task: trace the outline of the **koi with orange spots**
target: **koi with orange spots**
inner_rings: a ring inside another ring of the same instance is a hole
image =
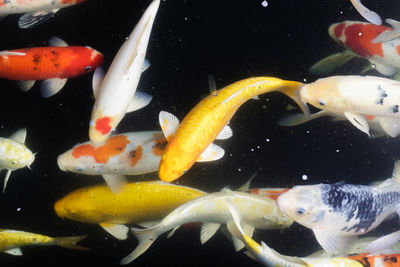
[[[162,129],[168,141],[166,151],[162,157],[159,170],[159,177],[164,181],[169,182],[175,180],[188,171],[191,166],[197,161],[210,161],[220,159],[224,154],[224,150],[218,146],[212,143],[216,139],[226,139],[233,135],[230,127],[226,125],[240,106],[249,99],[268,92],[279,91],[286,94],[291,97],[296,101],[300,98],[295,95],[303,84],[299,82],[287,81],[272,77],[256,77],[242,80],[229,85],[219,90],[214,91],[195,106],[186,116],[180,124],[177,118],[173,115],[167,112],[162,111],[159,115],[159,121]],[[298,101],[297,103],[302,106],[302,103]]]
[[[20,28],[30,28],[36,26],[45,21],[53,17],[56,12],[63,8],[69,7],[87,1],[85,0],[0,0],[0,18],[10,14],[17,14],[26,13],[19,18],[18,24]]]
[[[161,131],[145,131],[143,132],[131,132],[112,136],[104,143],[95,145],[88,142],[75,145],[73,148],[58,156],[58,165],[61,170],[74,172],[89,175],[102,175],[107,183],[115,193],[125,184],[125,179],[124,175],[135,175],[156,172],[162,155],[167,144],[167,142]]]
[[[99,52],[90,47],[78,46],[69,46],[61,39],[54,37],[48,42],[53,46],[47,47],[37,47],[4,51],[0,51],[0,78],[14,80],[18,80],[20,88],[24,91],[30,90],[33,86],[36,80],[44,80],[41,85],[42,97],[48,97],[53,95],[63,88],[68,78],[74,77],[88,73],[92,71],[103,63],[103,55]]]
[[[400,265],[400,254],[383,254],[371,255],[368,253],[362,253],[364,254],[352,255],[347,257],[347,258],[360,262],[363,266],[376,267],[396,267]]]
[[[374,69],[380,73],[387,76],[393,76],[400,69],[400,39],[395,39],[387,41],[377,38],[384,33],[391,33],[399,31],[399,23],[393,20],[388,20],[388,22],[393,28],[385,26],[372,24],[371,23],[356,21],[348,21],[332,24],[328,31],[330,36],[333,40],[346,48],[343,52],[337,53],[329,56],[319,61],[310,68],[310,73],[318,75],[326,75],[331,73],[355,57],[359,57],[367,59],[372,64],[362,72]]]
[[[160,2],[159,0],[153,0],[130,35],[120,48],[105,76],[101,68],[96,69],[93,76],[93,80],[92,84],[95,100],[89,125],[89,138],[91,142],[95,144],[103,142],[110,136],[111,132],[115,129],[126,113],[134,111],[142,108],[149,104],[152,98],[150,95],[140,92],[135,92],[142,73],[148,66],[145,62],[145,56],[152,27]]]

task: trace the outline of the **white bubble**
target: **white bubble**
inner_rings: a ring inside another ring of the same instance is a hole
[[[339,150],[338,148],[336,151],[337,153],[341,151]]]
[[[270,142],[270,139],[266,138],[266,142]]]
[[[268,6],[268,2],[264,0],[261,4],[262,4],[263,7],[267,7]]]
[[[305,180],[304,181],[308,179],[308,176],[304,174],[303,174],[301,178],[303,179],[301,180]]]
[[[22,210],[21,209],[20,207],[18,208],[17,209],[18,212]]]
[[[304,77],[303,81],[306,82],[307,81]]]
[[[362,36],[362,32],[360,32],[359,31],[358,36]]]
[[[251,148],[252,153],[254,150],[254,148]]]
[[[240,173],[242,169],[240,168],[238,168],[238,170]]]

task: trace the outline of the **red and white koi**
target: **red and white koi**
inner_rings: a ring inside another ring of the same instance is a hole
[[[88,142],[76,145],[71,149],[58,156],[58,165],[61,170],[74,172],[89,175],[102,175],[110,188],[114,192],[119,191],[125,183],[125,179],[124,175],[138,175],[157,171],[161,157],[167,144],[167,142],[161,131],[147,131],[143,132],[132,132],[112,136],[104,143],[95,145]]]
[[[54,36],[49,42],[50,47],[37,47],[4,51],[0,51],[0,78],[14,80],[18,80],[19,87],[24,91],[30,90],[34,85],[36,80],[44,80],[41,85],[42,97],[48,97],[53,95],[63,88],[68,79],[74,77],[88,73],[92,71],[103,63],[103,55],[99,52],[88,46],[69,46],[62,40]]]
[[[69,7],[73,5],[79,4],[87,0],[0,0],[0,18],[10,14],[17,14],[26,13],[19,18],[18,24],[20,28],[30,28],[39,24],[53,17],[56,12],[63,8]]]
[[[95,102],[93,107],[89,130],[90,141],[95,144],[103,142],[109,137],[111,132],[119,123],[127,112],[131,112],[139,109],[147,105],[151,100],[152,96],[135,91],[137,87],[145,61],[145,56],[152,27],[160,2],[159,0],[154,0],[149,6],[128,38],[120,48],[105,76],[103,72],[100,68],[96,69],[93,78],[93,91],[95,98]]]

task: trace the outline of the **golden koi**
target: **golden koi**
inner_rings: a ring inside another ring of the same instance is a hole
[[[178,178],[183,174],[197,161],[210,161],[220,159],[224,154],[224,150],[218,146],[212,143],[216,139],[226,139],[232,136],[232,131],[227,124],[239,107],[250,98],[253,98],[260,94],[276,91],[283,92],[297,101],[299,98],[291,93],[296,93],[303,84],[299,82],[287,81],[271,77],[257,77],[242,80],[229,85],[222,89],[215,91],[196,105],[186,116],[180,124],[177,118],[172,114],[165,112],[160,112],[159,119],[161,127],[168,141],[168,145],[160,163],[159,172],[159,176],[163,181],[170,182]],[[301,106],[301,101],[297,103]]]
[[[8,138],[0,138],[0,170],[7,169],[7,172],[4,180],[3,191],[4,193],[9,178],[12,171],[24,167],[28,167],[34,162],[35,156],[24,144],[26,137],[26,128],[24,128],[19,130],[12,135]]]
[[[36,246],[38,245],[43,246],[54,245],[71,249],[85,250],[89,250],[89,249],[75,244],[83,240],[87,235],[80,236],[66,237],[51,237],[44,235],[21,231],[12,230],[0,229],[0,252],[4,252],[9,254],[18,256],[22,255],[22,250],[21,252],[20,247],[27,246]]]

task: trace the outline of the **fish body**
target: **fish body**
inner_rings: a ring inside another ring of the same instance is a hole
[[[7,173],[4,180],[3,191],[4,192],[9,178],[12,171],[21,168],[25,167],[29,167],[33,162],[35,158],[34,154],[24,145],[26,137],[26,128],[24,128],[19,130],[12,135],[8,138],[0,138],[0,170],[6,169]]]
[[[357,128],[369,135],[368,117],[376,117],[381,127],[389,136],[394,137],[398,135],[400,131],[400,115],[399,111],[400,103],[400,82],[390,79],[372,76],[353,76],[333,76],[326,78],[319,79],[312,83],[304,85],[300,90],[300,98],[303,103],[308,103],[316,107],[330,112],[342,114]]]
[[[128,228],[123,224],[132,224],[130,223],[143,224],[153,221],[158,221],[179,206],[191,200],[206,194],[205,192],[193,188],[166,183],[159,181],[151,181],[147,182],[138,182],[126,184],[123,190],[117,194],[113,194],[107,186],[101,185],[91,186],[78,189],[68,194],[54,204],[54,209],[57,215],[62,218],[66,218],[85,223],[98,224],[111,234],[120,239],[125,239],[127,236]]]
[[[0,0],[0,16],[5,16],[11,14],[17,14],[26,13],[19,20],[19,28],[29,28],[37,25],[47,20],[53,16],[60,9],[72,6],[87,1],[85,0]]]
[[[250,229],[251,234],[255,228],[260,229],[276,229],[291,226],[292,220],[281,213],[277,207],[275,201],[267,198],[242,192],[234,192],[227,190],[223,190],[222,192],[214,193],[192,200],[180,206],[165,217],[159,224],[147,229],[140,229],[132,228],[134,234],[139,240],[139,244],[136,249],[121,261],[121,264],[126,264],[132,261],[143,253],[154,241],[158,236],[168,231],[190,222],[200,222],[205,223],[202,228],[201,239],[203,243],[211,237],[218,229],[221,224],[228,223],[232,221],[226,202],[228,199],[236,205],[243,219],[243,223]]]
[[[248,100],[260,94],[275,91],[279,91],[283,92],[287,89],[298,89],[303,83],[282,80],[277,78],[269,77],[257,77],[242,80],[229,85],[219,90],[215,91],[200,102],[188,113],[180,124],[177,118],[166,112],[160,112],[160,121],[161,127],[168,140],[168,144],[165,152],[161,160],[159,170],[159,177],[164,181],[169,182],[178,178],[183,174],[197,161],[209,161],[221,158],[224,154],[224,150],[212,143],[216,139],[224,139],[228,138],[232,135],[232,131],[227,124],[239,107]]]
[[[348,256],[349,259],[355,260],[359,262],[364,266],[375,267],[394,267],[399,266],[400,258],[400,254],[385,254],[369,255],[369,253],[365,253],[361,254]]]
[[[0,52],[0,78],[20,81],[21,90],[27,91],[34,85],[35,80],[46,80],[42,84],[42,94],[45,98],[58,92],[64,85],[68,78],[79,76],[90,72],[99,66],[103,63],[103,55],[99,52],[90,47],[76,46],[68,46],[66,45],[62,47],[38,47],[5,51]]]
[[[137,175],[149,173],[157,171],[160,160],[166,146],[166,140],[161,131],[145,131],[141,132],[131,132],[112,136],[103,143],[97,144],[92,144],[88,142],[76,145],[71,149],[58,156],[58,165],[61,170],[74,172],[89,175],[103,175],[106,179],[118,179],[118,176],[125,175]]]
[[[300,224],[308,228],[312,229],[318,241],[324,250],[330,253],[343,255],[351,245],[353,237],[367,233],[375,228],[385,219],[391,214],[400,212],[400,163],[396,162],[393,177],[386,180],[378,186],[368,186],[345,184],[324,184],[301,186],[296,186],[287,192],[278,197],[278,205],[281,210]],[[393,242],[400,239],[398,232],[394,232],[395,236],[388,235],[392,240],[385,240],[385,236],[373,242],[374,246],[368,245],[367,251],[375,252],[391,246]]]
[[[141,108],[147,105],[151,100],[151,96],[138,92],[135,94],[137,85],[138,85],[144,63],[148,43],[152,27],[160,2],[159,0],[154,0],[149,6],[136,26],[128,38],[120,48],[111,65],[108,71],[104,77],[101,69],[96,70],[93,77],[93,88],[95,99],[89,127],[89,133],[90,141],[95,144],[101,143],[109,137],[112,130],[115,129],[125,114]]]
[[[86,248],[75,244],[83,239],[87,236],[61,237],[51,237],[39,234],[21,231],[2,229],[0,229],[0,252],[4,252],[9,254],[18,256],[23,255],[19,247],[28,246],[42,246],[55,245],[72,249],[85,250],[89,250]]]

